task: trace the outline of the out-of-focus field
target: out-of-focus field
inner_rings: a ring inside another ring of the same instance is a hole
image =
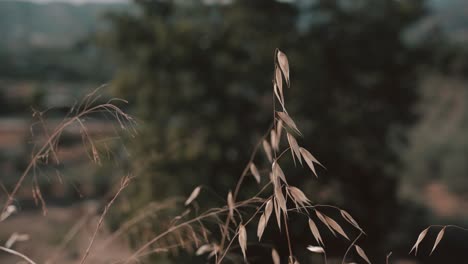
[[[13,216],[2,223],[2,228],[0,232],[1,241],[7,241],[10,236],[15,232],[19,234],[27,234],[30,238],[26,241],[16,242],[12,248],[20,252],[27,252],[28,256],[38,263],[55,263],[70,264],[79,263],[88,245],[96,227],[100,216],[96,214],[97,205],[92,202],[86,202],[67,207],[48,207],[46,217],[39,210],[22,212]],[[125,242],[118,239],[112,239],[112,243],[109,243],[109,232],[104,225],[98,233],[94,241],[94,245],[91,250],[88,263],[111,263],[115,261],[124,259],[130,255],[130,250]],[[0,263],[22,263],[19,258],[3,252],[0,255]]]

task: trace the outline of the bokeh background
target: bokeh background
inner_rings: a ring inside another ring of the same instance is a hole
[[[62,163],[44,167],[26,182],[14,202],[20,211],[0,225],[0,243],[5,243],[14,231],[29,234],[29,240],[17,243],[16,248],[42,262],[49,259],[74,227],[92,232],[92,212],[100,212],[121,175],[131,174],[137,177],[112,210],[105,226],[109,233],[149,204],[185,197],[198,185],[206,186],[214,193],[201,195],[199,203],[205,207],[219,206],[220,199],[234,186],[253,147],[271,123],[273,55],[277,47],[288,55],[291,69],[291,88],[286,91],[287,107],[305,136],[301,142],[328,168],[319,170],[319,180],[287,163],[292,185],[300,185],[314,202],[335,204],[349,211],[367,232],[361,244],[376,263],[383,263],[388,252],[392,252],[393,263],[458,263],[468,255],[468,232],[449,228],[436,253],[428,257],[437,229],[428,234],[429,241],[423,242],[418,259],[407,254],[422,229],[431,224],[453,224],[468,228],[468,83],[466,79],[468,67],[468,2],[461,0],[203,0],[67,1],[24,1],[2,0],[0,4],[0,175],[3,201],[28,163],[35,141],[44,129],[52,129],[83,96],[102,86],[97,104],[118,96],[128,101],[124,108],[137,119],[138,136],[131,138],[116,134],[116,124],[105,118],[93,117],[86,121],[91,135],[101,138],[101,145],[112,154],[99,165],[90,163],[79,126],[70,128],[63,135],[58,154]],[[91,263],[107,263],[106,257],[126,254],[161,228],[164,214],[170,215],[182,205],[174,202],[169,211],[134,228],[109,249],[102,251]],[[84,230],[55,258],[61,263],[76,263],[88,239]],[[300,219],[292,219],[294,244],[306,264],[312,261],[302,249],[314,242]],[[151,260],[157,263],[205,263],[207,259],[180,252],[170,252]],[[30,191],[36,179],[50,211],[45,217]],[[346,243],[326,235],[331,257],[344,255]],[[268,248],[250,248],[254,263],[270,263]],[[266,236],[268,243],[278,245],[280,253],[287,254],[281,239],[271,230]],[[246,197],[257,189],[252,179],[244,189]],[[0,252],[0,262],[15,260]],[[40,117],[31,115],[37,111],[44,112]],[[266,161],[260,158],[257,163],[265,165]],[[98,239],[105,241],[106,232]]]

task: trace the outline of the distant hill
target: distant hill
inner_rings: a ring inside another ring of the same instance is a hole
[[[23,1],[18,1],[4,0],[0,2],[0,45],[9,50],[15,50],[32,47],[63,47],[71,45],[88,34],[94,32],[101,23],[98,23],[104,13],[110,11],[130,9],[132,5],[123,3],[105,4],[96,4],[90,3],[78,5],[67,3],[52,3],[40,4]]]
[[[97,3],[76,4],[56,2],[41,4],[24,1],[0,0],[0,63],[0,79],[60,80],[77,81],[105,81],[109,79],[112,66],[103,57],[103,52],[96,47],[93,41],[94,33],[107,25],[103,16],[107,12],[135,9],[134,4],[124,3],[101,4]]]
[[[0,62],[0,78],[27,79],[65,79],[73,81],[90,79],[107,80],[110,75],[106,68],[112,67],[102,58],[103,54],[92,42],[93,33],[107,25],[102,17],[106,12],[130,10],[136,10],[135,5],[130,3],[94,3],[74,4],[56,1],[42,4],[26,1],[0,0]],[[428,0],[429,5],[433,10],[431,16],[421,23],[422,27],[416,27],[416,36],[429,32],[434,25],[440,25],[452,39],[457,41],[468,42],[468,0]]]

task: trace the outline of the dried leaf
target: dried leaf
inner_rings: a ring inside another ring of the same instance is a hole
[[[436,248],[437,246],[440,242],[444,235],[446,227],[445,227],[443,228],[439,231],[439,232],[437,236],[434,244],[432,249],[430,253],[431,256],[432,254]]]
[[[419,234],[419,235],[416,242],[413,246],[409,253],[411,253],[414,249],[415,251],[415,256],[417,253],[418,247],[419,245],[426,235],[428,231],[429,227],[425,229]]]
[[[301,147],[300,146],[299,150],[302,155],[302,156],[315,176],[318,177],[318,176],[315,169],[313,162],[314,164],[314,162],[320,165],[321,165],[315,157],[307,150]]]
[[[336,234],[332,227],[330,225],[323,214],[316,210],[315,209],[316,214],[319,219],[320,220],[325,224],[332,233],[335,237],[336,235]]]
[[[271,162],[273,161],[272,156],[272,150],[269,143],[265,140],[263,140],[263,148],[266,154],[269,161]]]
[[[362,231],[361,227],[358,224],[350,214],[344,210],[340,210],[340,212],[344,219],[350,223],[351,224],[358,229]]]
[[[266,219],[264,214],[262,214],[259,220],[258,226],[257,229],[257,236],[259,240],[260,241],[266,226]]]
[[[287,139],[290,146],[292,150],[291,153],[293,157],[294,163],[295,161],[294,157],[295,155],[298,159],[301,165],[302,165],[301,153],[299,147],[299,146],[296,140],[291,134],[287,133]]]
[[[240,224],[238,233],[239,232],[238,236],[239,244],[241,248],[244,258],[244,260],[246,260],[246,256],[247,242],[247,235],[246,230],[244,226],[245,225]]]
[[[268,222],[270,217],[273,210],[273,203],[271,199],[266,203],[264,214],[265,214],[265,221],[267,225]]]
[[[186,206],[193,202],[193,200],[195,200],[198,196],[200,192],[201,188],[201,186],[199,186],[194,189],[189,197],[185,202],[185,206]]]
[[[254,163],[252,162],[250,165],[250,170],[252,174],[257,182],[258,183],[260,183],[260,175],[258,170]]]
[[[280,257],[277,251],[273,248],[272,251],[272,256],[273,264],[280,264]]]
[[[232,194],[232,192],[229,192],[227,198],[227,202],[229,210],[229,216],[232,217],[233,217],[234,213],[233,215],[234,209],[234,202]]]
[[[368,264],[372,264],[371,263],[364,251],[360,246],[356,245],[355,244],[355,248],[360,257],[364,259]]]
[[[324,245],[324,244],[318,229],[315,223],[309,217],[309,226],[312,233],[314,237],[320,246],[320,243],[323,247]]]
[[[349,240],[350,240],[348,236],[346,234],[342,228],[336,221],[331,218],[327,216],[324,216],[326,220],[332,228],[344,237]]]
[[[321,254],[325,252],[323,248],[319,246],[313,246],[311,245],[307,247],[307,251],[308,250],[314,253],[318,253]]]
[[[300,135],[302,135],[298,128],[297,127],[295,123],[291,118],[286,112],[277,112],[280,119],[284,121],[288,127],[295,131],[296,132]]]
[[[289,71],[289,64],[287,56],[282,52],[279,50],[278,49],[277,56],[278,63],[285,78],[288,87],[290,86]]]

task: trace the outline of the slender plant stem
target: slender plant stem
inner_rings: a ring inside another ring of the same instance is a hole
[[[15,255],[23,259],[29,263],[32,264],[36,264],[36,262],[35,262],[23,254],[14,250],[1,246],[0,245],[0,250],[4,251],[13,255]]]

